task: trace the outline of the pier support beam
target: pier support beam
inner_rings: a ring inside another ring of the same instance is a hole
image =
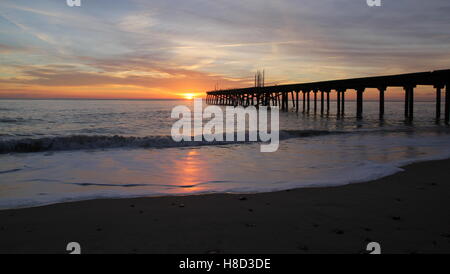
[[[408,120],[413,120],[414,114],[414,86],[406,86],[405,89],[406,94],[405,95],[405,115]]]
[[[384,118],[385,108],[385,95],[386,87],[380,87],[379,89],[378,87],[379,93],[379,115],[380,119],[382,119]]]
[[[436,91],[436,122],[439,122],[441,118],[441,102],[442,86],[437,85],[436,87],[435,85]]]
[[[307,112],[309,115],[310,111],[310,93],[312,92],[308,91],[307,92]]]
[[[327,92],[326,90],[327,98],[327,115],[331,114],[330,113],[330,95],[331,91],[329,89]]]
[[[346,90],[341,90],[341,116],[344,116],[345,114],[345,94]]]
[[[337,116],[340,116],[341,114],[341,94],[340,90],[337,90]]]
[[[286,105],[285,110],[288,111],[289,111],[289,93],[285,92],[287,93],[285,93],[286,95],[284,99],[285,100],[284,102]]]
[[[293,108],[296,108],[296,101],[294,97],[294,93],[292,90],[291,94],[291,98],[293,106]]]
[[[324,92],[322,89],[321,94],[321,114],[323,117],[324,113]]]
[[[296,91],[296,113],[300,112],[299,111],[299,91]]]
[[[289,109],[289,93],[285,93],[284,101],[285,107],[285,111],[288,111]]]
[[[412,120],[414,116],[414,87],[410,87],[410,95],[409,112],[409,119],[411,119]]]
[[[365,88],[358,88],[357,91],[357,118],[360,119],[363,117],[363,94],[365,90]]]
[[[445,120],[446,124],[449,124],[450,120],[450,83],[448,83],[446,84],[445,101]]]
[[[313,91],[314,95],[314,114],[318,113],[317,112],[317,92],[319,91],[315,90]]]
[[[307,112],[306,111],[306,92],[304,91],[302,91],[303,95],[303,113]]]
[[[405,118],[408,118],[409,114],[409,90],[407,88],[403,88],[405,89]]]

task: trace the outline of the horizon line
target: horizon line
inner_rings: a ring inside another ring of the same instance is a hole
[[[164,101],[171,100],[186,101],[190,101],[194,99],[178,98],[1,98],[0,96],[0,100],[82,100],[87,101],[91,100],[96,101],[121,101],[119,100],[128,101]],[[404,102],[404,99],[393,99],[391,100],[385,100],[385,102]],[[415,102],[435,102],[435,100],[428,100],[415,100]],[[375,99],[369,99],[364,102],[379,102],[379,100]],[[356,102],[356,99],[347,99],[346,102]],[[330,102],[337,102],[337,99],[331,99]],[[206,100],[202,97],[195,98],[196,99],[201,99]],[[287,100],[291,102],[296,100]],[[299,102],[303,102],[303,100],[299,100]],[[309,101],[314,103],[314,100]],[[316,101],[320,103],[320,100]]]
[[[12,98],[4,98],[0,97],[0,100],[162,100],[188,100],[190,99],[180,98],[51,98],[53,97],[45,98],[25,98],[21,97],[17,98],[10,97]]]

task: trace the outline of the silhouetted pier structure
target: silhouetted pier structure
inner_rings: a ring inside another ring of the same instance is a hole
[[[365,90],[371,88],[378,89],[379,93],[379,110],[380,118],[384,118],[385,108],[385,93],[388,87],[402,87],[405,92],[405,119],[412,120],[414,116],[414,89],[418,86],[433,86],[436,90],[436,119],[438,122],[441,118],[441,104],[442,92],[445,88],[445,109],[444,118],[447,125],[450,120],[450,69],[436,71],[384,76],[358,78],[307,83],[282,85],[262,87],[261,86],[246,88],[241,88],[224,90],[208,91],[206,100],[208,104],[238,106],[279,106],[282,111],[289,111],[289,95],[291,98],[292,106],[296,112],[300,112],[300,103],[299,94],[302,93],[302,113],[308,114],[313,111],[315,115],[319,111],[318,106],[318,95],[320,92],[320,111],[321,115],[330,114],[330,93],[333,91],[337,92],[337,116],[342,116],[345,112],[345,96],[347,91],[352,90],[356,91],[356,102],[357,106],[356,115],[359,119],[363,117],[363,98]],[[313,93],[313,105],[311,107],[311,93]]]

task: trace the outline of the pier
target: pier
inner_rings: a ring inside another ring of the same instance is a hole
[[[345,96],[348,91],[352,91],[356,92],[356,118],[363,119],[364,93],[366,89],[377,89],[379,92],[379,111],[380,119],[383,119],[385,112],[385,93],[389,87],[399,87],[403,88],[405,101],[404,110],[406,120],[412,121],[414,117],[414,95],[416,86],[432,86],[436,91],[436,121],[439,122],[442,118],[441,108],[442,100],[442,92],[445,92],[445,106],[444,117],[445,123],[449,124],[450,120],[450,69],[444,70],[394,75],[358,78],[305,83],[270,86],[259,86],[253,87],[211,91],[207,92],[206,100],[207,104],[236,106],[276,106],[280,107],[281,111],[289,111],[289,98],[291,98],[292,108],[297,113],[301,111],[305,114],[315,113],[316,115],[320,110],[321,115],[330,115],[330,92],[337,92],[337,111],[336,115],[339,117],[345,115]],[[300,100],[302,97],[302,109],[300,109]]]

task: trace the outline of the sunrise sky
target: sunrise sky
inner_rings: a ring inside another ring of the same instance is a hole
[[[82,0],[82,7],[68,7],[65,0],[0,0],[0,98],[183,98],[187,94],[201,97],[206,90],[212,90],[218,82],[220,88],[252,86],[255,70],[266,69],[269,84],[282,84],[423,71],[450,68],[450,0],[425,1],[421,0],[384,0],[381,8],[369,8],[364,0],[113,0]],[[431,90],[422,90],[418,97],[431,96]]]

